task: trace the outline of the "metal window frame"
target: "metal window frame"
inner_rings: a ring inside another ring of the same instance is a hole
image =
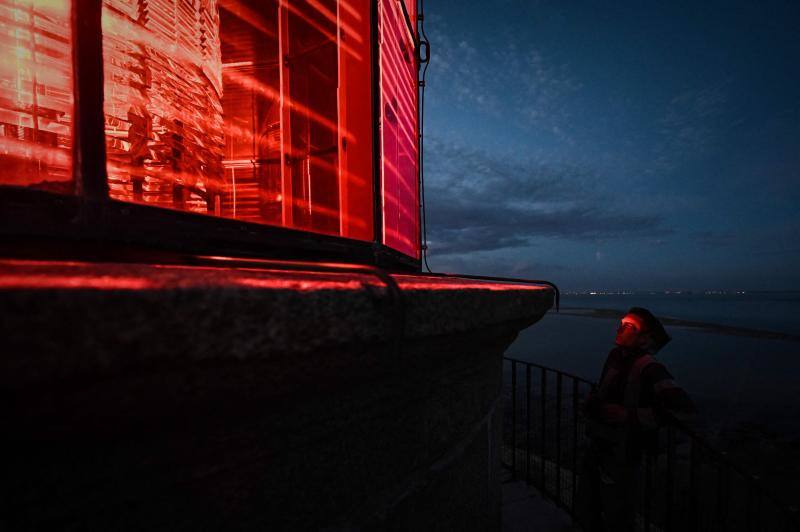
[[[73,133],[73,168],[75,195],[65,195],[22,187],[0,186],[0,254],[11,256],[50,256],[113,259],[122,255],[158,260],[159,256],[190,253],[195,254],[313,260],[331,260],[367,264],[395,270],[421,271],[421,259],[409,256],[382,244],[382,194],[380,178],[380,96],[379,70],[380,50],[377,40],[378,0],[370,0],[372,110],[374,235],[372,241],[362,241],[349,238],[236,220],[113,200],[109,196],[106,167],[102,30],[102,0],[72,0],[74,116]]]

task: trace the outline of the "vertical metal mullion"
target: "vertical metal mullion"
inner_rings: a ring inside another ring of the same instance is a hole
[[[370,4],[371,30],[371,55],[372,111],[373,126],[372,130],[373,158],[373,218],[374,242],[379,246],[383,244],[383,201],[381,144],[383,119],[382,115],[381,98],[380,41],[380,35],[379,26],[381,18],[379,10],[379,0],[372,0]]]
[[[279,101],[281,161],[280,160],[281,190],[282,203],[281,207],[282,225],[289,228],[294,226],[293,216],[295,191],[293,186],[292,149],[291,114],[290,106],[291,98],[291,62],[289,46],[289,19],[288,8],[282,3],[277,4],[278,59],[279,63]],[[234,195],[236,190],[234,185],[233,189]],[[234,209],[237,204],[234,200]]]
[[[423,248],[423,214],[424,205],[422,200],[424,192],[422,189],[423,185],[423,170],[422,165],[424,158],[424,154],[422,153],[423,141],[422,135],[424,126],[421,124],[424,117],[424,111],[421,107],[420,89],[423,85],[420,75],[421,71],[418,31],[418,6],[416,6],[414,20],[410,21],[413,29],[412,34],[412,39],[414,43],[414,60],[416,68],[415,87],[414,91],[416,107],[416,119],[415,136],[417,152],[417,170],[416,174],[417,190],[416,214],[417,222],[417,247],[419,251],[419,260],[423,259],[427,250]],[[404,3],[401,4],[405,16],[408,22],[409,16]]]
[[[339,194],[339,236],[349,236],[349,191],[344,182],[342,169],[346,167],[346,155],[344,149],[342,132],[348,129],[346,117],[347,107],[346,102],[343,108],[343,101],[347,88],[346,74],[342,62],[342,49],[343,29],[342,25],[340,0],[336,0],[336,26],[337,88],[336,94],[337,108],[337,129],[336,133],[338,157],[337,156],[338,170],[337,178]]]
[[[74,93],[73,164],[77,193],[89,200],[104,200],[108,198],[108,185],[106,175],[106,160],[104,130],[103,92],[104,86],[102,36],[102,0],[72,0],[71,23],[73,46],[73,83]]]

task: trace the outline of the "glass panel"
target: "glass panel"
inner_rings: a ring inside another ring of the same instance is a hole
[[[409,22],[416,33],[417,2],[417,0],[403,0],[405,4],[406,10],[409,16]]]
[[[213,1],[167,0],[105,0],[103,11],[106,137],[109,187],[112,198],[199,212],[214,212],[214,192],[222,187],[222,155],[224,143],[221,97],[222,90],[218,11]]]
[[[380,63],[381,67],[382,151],[383,239],[385,244],[408,255],[419,258],[419,239],[417,165],[417,75],[414,43],[409,34],[402,10],[396,1],[381,1],[381,22]]]
[[[372,239],[372,170],[369,50],[369,1],[305,0],[104,0],[103,30],[106,72],[105,103],[109,183],[112,197],[116,199],[363,239]]]
[[[340,100],[340,138],[341,174],[340,189],[342,216],[342,236],[372,241],[374,232],[373,169],[373,134],[374,122],[372,108],[372,89],[370,7],[370,0],[341,0],[339,10],[340,24],[342,31],[342,43],[339,50],[341,95]]]
[[[13,185],[67,193],[74,192],[72,166],[72,126],[73,118],[72,43],[69,0],[0,0],[0,185]]]
[[[313,2],[295,2],[289,4],[287,42],[284,66],[288,80],[290,105],[290,145],[287,155],[290,165],[293,202],[292,209],[293,225],[298,228],[319,230],[330,233],[339,233],[340,206],[338,185],[339,159],[337,92],[338,82],[338,64],[336,2],[332,0],[318,0]]]
[[[281,169],[281,130],[278,7],[276,2],[254,2],[223,3],[221,11],[223,78],[223,107],[225,119],[225,178],[219,214],[244,220],[283,225],[283,193]]]

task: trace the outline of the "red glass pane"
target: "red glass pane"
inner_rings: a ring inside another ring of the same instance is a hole
[[[218,10],[213,2],[187,2],[179,0],[104,0],[103,29],[105,92],[104,98],[109,189],[112,198],[199,212],[214,212],[214,191],[222,187],[223,124],[221,98],[222,89]]]
[[[372,238],[371,121],[368,98],[354,104],[353,98],[369,94],[369,1],[305,0],[209,0],[189,2],[182,0],[105,0],[103,25],[106,74],[106,131],[110,191],[116,199],[368,240]]]
[[[72,168],[73,76],[71,50],[70,0],[0,0],[0,184],[36,188],[65,193],[73,193],[74,187]]]
[[[416,33],[417,2],[417,0],[403,0],[405,4],[406,10],[409,16],[409,22]]]
[[[341,0],[339,14],[342,31],[342,41],[347,44],[339,48],[340,68],[340,84],[342,91],[340,102],[340,141],[341,170],[340,187],[342,215],[342,236],[370,241],[374,238],[373,215],[373,132],[375,125],[372,110],[372,76],[370,46],[370,0]]]
[[[381,120],[382,148],[383,240],[385,244],[408,255],[419,258],[419,221],[417,171],[418,162],[417,151],[417,74],[414,43],[404,19],[402,10],[397,2],[383,1],[381,5],[380,29],[381,103],[382,115]]]
[[[290,147],[287,154],[291,176],[293,226],[304,229],[315,229],[330,233],[338,233],[340,210],[338,182],[339,158],[337,95],[338,75],[338,54],[337,45],[336,2],[331,0],[319,0],[315,2],[296,2],[290,5],[285,43],[284,74],[288,79]]]
[[[223,2],[221,10],[222,71],[223,75],[223,105],[225,140],[223,188],[219,196],[220,210],[217,214],[249,221],[279,225],[284,224],[282,165],[279,46],[279,10],[276,2]]]

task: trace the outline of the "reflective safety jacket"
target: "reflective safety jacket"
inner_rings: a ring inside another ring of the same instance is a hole
[[[588,431],[591,439],[603,443],[621,459],[637,461],[643,450],[657,451],[657,428],[668,422],[667,411],[679,418],[691,417],[696,411],[693,403],[684,390],[677,385],[668,371],[655,357],[644,351],[616,346],[609,354],[602,372],[599,386],[586,403],[586,413],[589,420]],[[627,414],[623,423],[613,425],[600,421],[602,409],[607,405],[615,405],[624,408]]]

